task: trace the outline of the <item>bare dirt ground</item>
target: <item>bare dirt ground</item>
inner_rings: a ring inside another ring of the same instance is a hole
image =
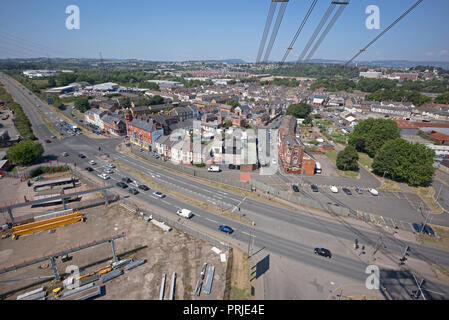
[[[175,299],[206,300],[223,299],[225,285],[226,263],[220,262],[220,256],[211,250],[213,246],[204,241],[193,237],[186,233],[174,229],[166,233],[154,225],[127,211],[117,203],[108,207],[101,206],[82,211],[86,218],[86,222],[80,222],[55,229],[55,232],[45,231],[33,235],[21,237],[16,241],[9,238],[0,240],[0,269],[27,260],[111,236],[125,231],[127,237],[114,241],[119,258],[147,259],[146,263],[121,275],[105,284],[105,295],[97,299],[110,300],[158,300],[160,285],[163,274],[166,274],[165,294],[163,299],[168,299],[172,273],[176,271],[176,282]],[[71,254],[72,260],[63,264],[60,259],[56,259],[59,272],[62,276],[68,265],[75,265],[79,267],[81,276],[109,264],[112,260],[112,250],[109,242],[100,245]],[[53,281],[49,281],[39,284],[37,280],[14,282],[0,282],[0,297],[13,300],[20,294],[43,286],[50,289],[59,285]],[[0,281],[48,275],[53,273],[48,261],[21,269],[0,275]],[[204,295],[204,280],[200,298],[193,294],[204,262],[215,267],[211,295]]]

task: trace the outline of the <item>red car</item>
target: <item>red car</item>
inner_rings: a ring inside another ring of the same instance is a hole
[[[47,139],[44,141],[47,143],[51,143],[51,140]]]

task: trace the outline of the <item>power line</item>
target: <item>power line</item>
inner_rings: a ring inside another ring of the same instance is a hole
[[[256,60],[256,63],[259,63],[261,59],[265,46],[269,30],[271,26],[272,21],[277,4],[276,2],[271,2],[270,7],[265,26],[262,38],[260,44],[259,49]]]
[[[370,42],[353,57],[345,63],[345,67],[358,57],[362,52],[364,52],[373,44],[387,32],[395,25],[420,4],[423,0],[418,0],[415,4],[406,11],[397,19],[391,24],[374,39]]]
[[[271,35],[269,43],[266,50],[264,58],[264,62],[268,62],[267,61],[270,55],[281,24],[282,22],[285,11],[288,4],[288,2],[282,2],[280,7],[276,21]]]
[[[299,57],[297,62],[300,63],[303,59],[318,35],[329,18],[329,17],[332,13],[336,5],[337,4],[331,3],[322,18],[319,24],[312,35]]]
[[[340,17],[346,6],[344,5],[340,6],[328,25],[321,35],[317,42],[316,42],[314,46],[307,56],[306,61],[309,61],[315,53],[316,51],[320,46],[322,42],[323,42],[327,35],[335,24],[339,17]]]
[[[318,0],[313,0],[313,1],[307,13],[302,22],[289,46],[286,51],[283,58],[282,57],[281,65],[285,62],[296,41],[302,31],[303,28],[311,14]]]

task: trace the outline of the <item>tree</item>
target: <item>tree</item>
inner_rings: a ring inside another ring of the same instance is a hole
[[[48,80],[48,87],[56,87],[56,82],[54,77],[50,77]]]
[[[57,94],[53,94],[52,96],[53,100],[53,105],[58,108],[61,108],[63,105],[58,95]]]
[[[225,128],[228,129],[232,126],[232,121],[230,120],[226,120],[224,123]]]
[[[359,157],[357,151],[355,147],[351,145],[348,145],[345,149],[338,153],[338,154],[336,162],[337,168],[341,170],[350,170],[354,171],[359,168],[358,167],[358,163]]]
[[[447,93],[442,94],[435,98],[435,103],[442,104],[449,104],[449,92],[445,92]]]
[[[120,100],[120,104],[122,108],[130,108],[131,106],[131,102],[129,98],[130,97],[126,97]]]
[[[435,152],[424,145],[417,143],[411,143],[399,138],[386,142],[378,152],[373,161],[373,172],[379,175],[385,175],[390,177],[395,180],[407,182],[410,186],[427,186],[432,180],[436,170],[433,166]]]
[[[311,117],[308,115],[304,120],[302,124],[305,126],[313,126],[313,122]]]
[[[400,137],[400,131],[395,121],[386,119],[377,119],[369,118],[361,121],[356,125],[353,132],[349,136],[349,144],[357,148],[358,151],[367,153],[370,157],[374,157],[376,153],[382,146],[386,142]]]
[[[164,98],[159,95],[156,95],[152,97],[151,98],[149,102],[150,105],[159,105],[164,103]]]
[[[239,102],[236,100],[230,100],[225,103],[233,107],[237,107],[240,106]]]
[[[304,119],[308,117],[312,110],[312,108],[310,105],[303,103],[299,103],[301,104],[293,104],[288,107],[287,111],[287,115],[292,115],[296,117],[297,118],[304,118]]]
[[[90,106],[88,101],[88,97],[78,97],[77,99],[76,97],[75,103],[74,105],[76,109],[83,113],[90,109]]]
[[[24,140],[26,141],[22,141],[8,149],[7,154],[8,158],[12,163],[17,164],[30,165],[34,163],[41,157],[44,152],[43,146],[39,142],[28,140]]]

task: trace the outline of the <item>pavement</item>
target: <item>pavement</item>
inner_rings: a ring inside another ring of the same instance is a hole
[[[109,159],[120,162],[141,172],[160,185],[182,193],[189,197],[211,203],[231,210],[236,206],[240,207],[239,213],[257,223],[254,228],[221,215],[212,213],[171,197],[160,199],[153,196],[151,192],[143,193],[131,197],[139,200],[168,215],[173,219],[177,219],[176,210],[180,208],[187,208],[194,212],[194,217],[185,223],[198,226],[209,233],[216,234],[226,241],[247,244],[253,239],[253,252],[260,250],[273,258],[273,271],[278,264],[282,267],[284,258],[303,265],[304,271],[298,281],[310,280],[316,288],[320,288],[324,282],[313,283],[314,278],[343,284],[355,282],[358,286],[365,284],[367,262],[352,253],[352,243],[356,238],[367,246],[375,246],[379,237],[379,233],[384,235],[384,242],[388,249],[381,249],[391,256],[391,261],[401,254],[405,244],[410,246],[410,251],[413,256],[426,262],[449,266],[449,253],[444,250],[397,239],[383,229],[361,221],[311,212],[304,208],[292,210],[241,196],[162,169],[143,161],[137,160],[116,152],[116,147],[123,139],[93,139],[83,135],[68,137],[45,145],[45,156],[60,158],[63,151],[70,155],[62,160],[71,163],[77,163],[77,167],[82,169],[88,165],[88,161],[94,159],[98,164],[93,166],[97,172],[88,174],[95,175],[102,171]],[[328,247],[333,253],[333,258],[323,263],[313,252],[314,247]],[[116,169],[107,183],[114,183],[126,175],[138,182],[137,177],[121,169]],[[38,113],[29,119],[38,129],[39,138],[48,133],[42,125],[42,121]],[[219,225],[229,225],[236,231],[231,235],[222,234],[216,230]],[[28,99],[21,98],[25,109],[33,115],[32,111],[35,107]],[[325,289],[316,289],[316,298],[323,299],[329,296]],[[269,292],[276,287],[276,280],[263,284],[268,286],[264,292]],[[439,290],[449,297],[449,288],[438,283]],[[391,282],[392,291],[402,283]],[[85,154],[87,159],[77,158],[79,153]],[[284,274],[280,272],[272,279],[278,279]],[[296,282],[298,289],[302,292],[301,282]],[[282,296],[292,294],[288,289]],[[52,112],[43,105],[44,112]],[[20,97],[21,93],[16,90],[14,93]],[[272,274],[266,270],[265,275]],[[378,201],[372,205],[378,206]]]

